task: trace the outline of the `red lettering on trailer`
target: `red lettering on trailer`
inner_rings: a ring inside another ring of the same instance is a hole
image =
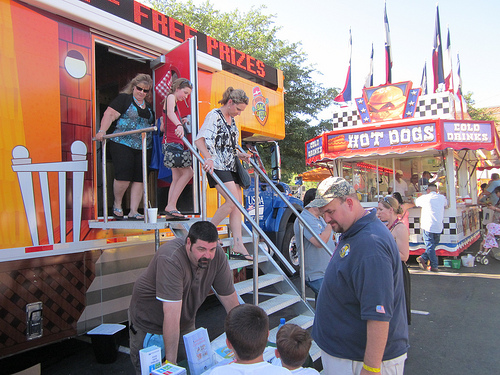
[[[245,59],[246,54],[238,50],[236,50],[236,54],[237,53],[242,55],[238,58],[236,65],[237,66],[242,69],[245,70],[246,70],[246,68],[242,63]]]
[[[172,18],[170,18],[169,31],[169,36],[174,39],[180,42],[183,42],[184,40],[182,37],[182,28],[183,24],[180,22]]]
[[[157,11],[153,10],[152,15],[152,24],[153,30],[162,34],[166,36],[168,36],[168,17]]]
[[[198,31],[195,29],[187,25],[184,25],[184,30],[185,38],[186,40],[192,37],[197,36]]]
[[[136,2],[134,2],[134,22],[135,22],[140,25],[142,25],[142,18],[144,18],[148,19],[149,17],[149,15],[148,14],[143,12],[142,9],[147,10],[151,8],[147,7],[140,3]]]
[[[262,61],[258,60],[257,59],[257,64],[256,64],[258,69],[257,70],[257,74],[261,77],[265,77],[266,73],[265,72],[265,65]]]
[[[219,58],[228,62],[230,62],[230,49],[228,45],[222,42],[219,42]]]
[[[218,49],[218,44],[217,40],[208,36],[207,37],[207,52],[208,54],[213,56],[213,51],[214,49]]]
[[[256,73],[253,69],[254,65],[254,63],[256,59],[247,54],[246,57],[246,70],[253,74],[257,74]]]

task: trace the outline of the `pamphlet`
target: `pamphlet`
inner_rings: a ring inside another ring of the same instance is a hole
[[[198,375],[210,368],[213,364],[213,354],[207,330],[204,328],[200,328],[183,336],[190,373],[192,375]]]
[[[174,365],[170,363],[168,363],[156,369],[151,372],[151,375],[186,375],[186,369],[182,367]]]
[[[150,346],[139,351],[141,368],[141,375],[149,375],[152,371],[161,367],[162,362],[161,351],[160,347],[156,346]]]

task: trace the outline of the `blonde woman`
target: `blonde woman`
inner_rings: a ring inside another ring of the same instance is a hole
[[[403,212],[402,208],[397,199],[391,196],[387,196],[379,201],[377,209],[377,217],[383,222],[384,222],[392,234],[397,244],[402,262],[403,272],[403,278],[407,311],[408,325],[411,321],[410,292],[411,287],[410,280],[410,276],[406,262],[409,257],[409,231],[400,218],[400,216]]]
[[[225,186],[237,200],[241,204],[242,193],[241,182],[236,171],[236,157],[247,162],[251,155],[247,153],[243,153],[235,148],[239,138],[239,132],[234,120],[247,107],[249,99],[243,90],[230,87],[224,93],[222,99],[218,102],[223,105],[219,109],[214,109],[208,113],[196,139],[195,143],[205,160],[203,168],[208,174],[207,176],[210,188],[215,188],[225,198],[225,203],[218,208],[211,221],[216,226],[229,214],[230,227],[233,233],[234,243],[230,257],[236,259],[253,260],[244,245],[242,239],[242,217],[241,212],[212,177],[212,173],[216,174],[221,180]]]

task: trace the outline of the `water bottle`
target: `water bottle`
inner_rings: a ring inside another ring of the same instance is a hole
[[[278,331],[286,322],[286,319],[284,318],[280,318],[280,322],[278,327]]]

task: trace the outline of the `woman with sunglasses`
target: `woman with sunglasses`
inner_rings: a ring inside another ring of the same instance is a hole
[[[110,139],[109,148],[113,162],[114,176],[113,190],[114,194],[113,215],[118,221],[124,219],[122,201],[125,193],[130,185],[130,211],[127,219],[143,220],[144,216],[138,213],[138,208],[143,196],[142,153],[142,140],[141,133],[117,137]],[[100,128],[95,138],[101,142],[115,120],[117,125],[111,134],[150,127],[154,122],[154,113],[149,103],[151,96],[152,80],[150,75],[140,73],[135,76],[109,105],[105,112],[101,121]],[[147,148],[151,148],[151,137],[148,132]]]
[[[165,116],[164,125],[163,151],[166,156],[168,150],[167,146],[172,146],[179,150],[188,149],[184,145],[182,139],[185,135],[183,126],[187,118],[181,118],[176,102],[186,100],[191,93],[193,86],[191,82],[185,78],[178,78],[173,82],[169,93],[164,103],[164,112]],[[166,220],[188,220],[177,208],[177,201],[185,187],[191,179],[193,175],[192,163],[191,158],[185,159],[185,163],[180,167],[171,167],[172,179],[168,195],[167,204],[164,210],[166,216]]]
[[[409,257],[409,230],[402,222],[399,215],[403,214],[403,211],[397,199],[391,196],[387,196],[379,201],[377,209],[377,216],[388,228],[396,241],[402,262],[403,272],[403,278],[407,311],[408,325],[411,321],[410,292],[410,276],[406,262]]]
[[[237,198],[238,202],[242,203],[242,184],[236,171],[236,157],[248,162],[251,154],[241,152],[235,148],[239,138],[239,132],[234,120],[248,105],[249,99],[243,90],[230,87],[224,93],[222,99],[218,102],[223,105],[218,109],[213,109],[208,113],[195,141],[195,143],[205,160],[203,169],[208,173],[207,177],[210,188],[214,188],[224,197],[225,201],[217,210],[210,221],[217,226],[223,219],[229,215],[230,228],[233,234],[234,244],[229,257],[234,259],[253,260],[253,258],[248,252],[242,240],[242,215],[238,208],[228,197],[210,174],[214,173],[219,177],[231,194]]]

